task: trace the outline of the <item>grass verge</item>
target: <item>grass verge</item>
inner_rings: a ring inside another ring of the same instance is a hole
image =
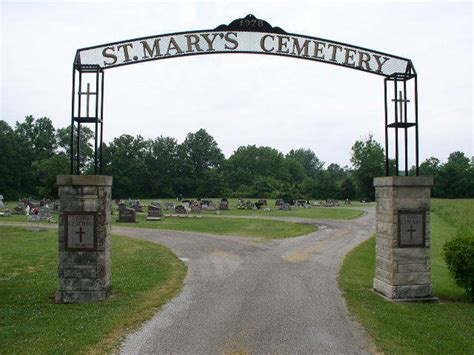
[[[232,235],[254,237],[262,237],[268,239],[277,239],[301,236],[315,231],[316,227],[312,225],[279,221],[260,219],[242,219],[202,217],[203,218],[180,218],[166,217],[159,221],[146,221],[145,214],[137,214],[137,223],[118,223],[114,220],[118,218],[115,214],[113,218],[115,226],[131,227],[138,228],[147,228],[207,233],[222,235]]]
[[[474,304],[469,303],[462,289],[456,286],[449,273],[442,257],[442,245],[456,234],[456,228],[450,224],[436,212],[435,202],[431,220],[432,260],[432,271],[434,292],[441,300],[441,304],[416,304],[394,303],[383,299],[372,291],[372,285],[375,267],[375,239],[371,238],[357,247],[347,255],[340,272],[340,284],[349,309],[358,319],[371,335],[379,349],[387,353],[410,353],[414,354],[431,353],[474,353]],[[473,218],[463,210],[464,220]],[[450,218],[463,218],[458,216]],[[454,212],[457,208],[451,208]]]
[[[347,220],[359,217],[363,215],[364,211],[353,208],[316,207],[306,209],[304,208],[294,208],[289,211],[281,211],[273,208],[272,211],[254,210],[242,210],[234,209],[226,211],[219,212],[223,215],[255,216],[264,216],[287,217],[298,217],[303,218],[324,219]]]
[[[161,245],[120,236],[112,235],[112,251],[113,297],[104,302],[93,304],[71,305],[57,305],[52,303],[57,286],[57,231],[30,232],[21,227],[0,227],[0,353],[103,353],[117,345],[119,340],[133,328],[155,314],[157,310],[177,294],[181,289],[186,272],[186,266],[168,249]]]

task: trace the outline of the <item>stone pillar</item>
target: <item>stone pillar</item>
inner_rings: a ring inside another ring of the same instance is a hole
[[[373,285],[374,290],[392,300],[408,301],[435,300],[432,296],[430,243],[430,196],[433,183],[432,177],[396,176],[375,178],[374,183],[376,194],[376,271]]]
[[[56,303],[79,303],[94,302],[104,300],[110,295],[111,289],[110,236],[111,226],[111,196],[112,176],[83,176],[65,175],[56,177],[59,191],[59,287],[56,297]]]

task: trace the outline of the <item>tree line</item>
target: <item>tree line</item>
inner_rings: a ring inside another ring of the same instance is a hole
[[[238,197],[336,199],[374,198],[373,177],[384,175],[384,151],[381,145],[370,136],[363,140],[356,141],[352,147],[351,167],[323,163],[312,150],[303,148],[293,149],[286,154],[270,147],[250,145],[239,147],[229,158],[225,157],[214,138],[203,129],[188,134],[182,143],[171,137],[161,136],[151,139],[124,134],[103,145],[103,174],[114,176],[113,191],[114,198],[175,197],[179,195],[193,197]],[[46,117],[36,119],[28,115],[23,122],[17,122],[13,128],[7,122],[0,120],[0,192],[8,201],[27,196],[57,198],[56,175],[69,174],[69,153],[70,127],[55,129],[50,119]],[[445,163],[434,157],[429,158],[420,165],[420,175],[434,176],[433,197],[450,198],[463,198],[474,197],[474,163],[462,152],[453,152]],[[83,125],[80,139],[81,173],[93,174],[93,132]]]

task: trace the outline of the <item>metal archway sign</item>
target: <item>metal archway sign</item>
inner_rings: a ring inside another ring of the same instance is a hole
[[[395,161],[394,176],[399,174],[399,128],[404,132],[405,174],[408,175],[408,128],[415,127],[415,160],[416,172],[418,176],[418,124],[417,75],[411,60],[390,54],[330,40],[290,33],[278,27],[273,27],[267,22],[250,15],[236,20],[227,25],[221,25],[212,30],[191,31],[152,36],[105,44],[77,50],[73,67],[72,113],[71,122],[71,175],[75,171],[79,176],[81,167],[79,145],[80,139],[76,139],[76,149],[74,153],[74,141],[75,121],[77,125],[77,137],[80,137],[80,128],[83,123],[95,123],[94,174],[102,172],[104,70],[113,68],[157,60],[196,55],[242,53],[284,56],[336,65],[377,75],[384,76],[386,176],[390,175],[389,156],[388,128],[395,128]],[[408,119],[407,81],[414,79],[414,100],[410,108],[411,123]],[[391,110],[387,100],[389,82],[394,88]],[[394,122],[388,123],[389,111],[393,111]],[[91,84],[95,87],[95,91],[91,91]],[[76,86],[76,75],[79,81]]]

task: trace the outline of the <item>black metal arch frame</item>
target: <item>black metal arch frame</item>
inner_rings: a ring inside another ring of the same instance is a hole
[[[417,74],[411,60],[377,51],[340,42],[330,41],[324,39],[288,33],[278,27],[272,27],[268,22],[261,20],[262,25],[257,29],[253,26],[249,25],[249,21],[258,21],[253,15],[249,15],[244,18],[234,20],[228,25],[221,25],[212,30],[205,30],[165,34],[160,36],[173,36],[183,34],[191,34],[200,32],[227,31],[262,32],[278,35],[298,36],[320,41],[325,41],[357,49],[408,61],[406,72],[387,75],[379,72],[370,73],[384,76],[385,137],[385,170],[386,176],[393,175],[398,176],[400,169],[400,136],[403,132],[404,145],[404,172],[407,176],[409,172],[408,161],[408,128],[415,127],[415,161],[416,175],[419,175],[419,144],[418,121],[418,97]],[[86,50],[128,42],[153,38],[158,36],[153,36],[133,39],[128,41],[115,42],[81,49],[77,50],[73,66],[72,89],[72,106],[70,140],[70,173],[80,175],[81,171],[80,143],[81,129],[81,124],[94,124],[94,174],[102,174],[103,163],[103,124],[104,102],[104,71],[123,65],[138,64],[133,61],[116,65],[110,68],[94,64],[81,64],[79,53]],[[395,150],[394,159],[394,169],[390,172],[389,137],[389,127],[394,129]],[[309,59],[288,54],[267,53],[247,51],[240,51],[235,53],[278,55],[301,59]],[[83,77],[92,76],[92,83],[95,83],[95,91],[90,92],[90,81],[85,92]],[[189,53],[185,55],[223,54],[234,52],[213,51],[209,52]],[[408,99],[408,83],[413,83],[413,101]],[[138,63],[169,58],[179,57],[182,55],[177,55],[170,57],[155,57]],[[93,113],[90,113],[90,96],[94,96]],[[394,92],[392,97],[393,107],[389,102],[389,92]],[[341,64],[327,61],[323,63],[348,67]],[[83,103],[85,95],[86,105],[85,111]],[[408,109],[410,101],[412,103],[410,113]],[[363,70],[355,67],[348,68],[356,70]],[[389,121],[389,116],[393,116],[393,121]],[[412,120],[407,120],[410,115]]]

